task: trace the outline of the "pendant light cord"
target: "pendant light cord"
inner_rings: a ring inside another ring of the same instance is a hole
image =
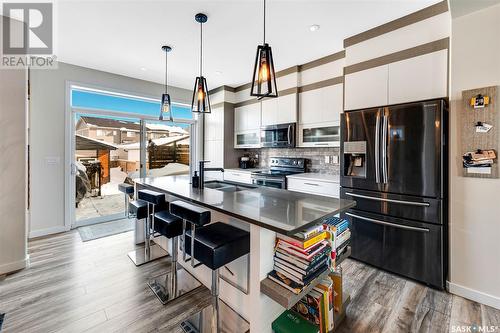
[[[200,23],[200,78],[202,75],[202,68],[203,50],[203,30],[202,32],[203,23]]]
[[[266,36],[266,0],[264,0],[264,4],[263,9],[264,13],[263,18],[264,22],[263,39],[263,44],[265,44]]]

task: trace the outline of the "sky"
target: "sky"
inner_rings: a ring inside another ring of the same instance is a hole
[[[156,102],[103,94],[89,91],[72,90],[72,106],[79,108],[87,108],[108,110],[156,116],[159,116],[160,108],[160,102]],[[174,118],[192,119],[192,113],[190,108],[185,106],[173,105],[173,114]],[[123,118],[118,117],[102,116],[102,117],[120,120],[133,121],[138,121],[137,119]],[[176,126],[185,127],[189,125],[176,123]],[[91,115],[95,117],[97,115]]]

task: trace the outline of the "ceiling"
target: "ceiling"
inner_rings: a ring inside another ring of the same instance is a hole
[[[78,1],[62,0],[57,2],[55,15],[56,51],[59,60],[68,63],[155,82],[163,83],[165,63],[161,45],[166,44],[173,46],[173,50],[169,55],[169,84],[191,89],[194,83],[194,78],[199,72],[199,25],[194,20],[194,15],[199,12],[207,13],[208,21],[204,26],[204,73],[210,89],[223,85],[236,86],[250,82],[257,44],[262,43],[262,0],[246,0],[120,1]],[[267,0],[267,40],[272,47],[276,69],[280,70],[316,59],[343,50],[343,39],[434,4],[440,0]],[[321,25],[319,31],[311,32],[308,28],[313,24]]]

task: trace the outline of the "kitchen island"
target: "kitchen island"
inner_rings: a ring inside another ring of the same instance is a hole
[[[355,206],[355,201],[331,198],[265,187],[259,187],[243,184],[206,180],[204,189],[192,189],[189,176],[176,176],[136,179],[136,190],[146,188],[166,193],[167,201],[184,200],[211,210],[212,223],[218,221],[227,223],[250,232],[250,254],[234,261],[221,273],[220,298],[243,317],[249,323],[251,332],[271,332],[271,323],[285,310],[282,306],[261,292],[260,283],[273,268],[273,255],[276,233],[293,236],[298,232],[310,226],[321,223],[325,219]],[[179,263],[208,288],[211,283],[211,275],[209,269],[203,266],[194,268],[180,259]],[[172,246],[163,238],[158,243],[170,252]]]

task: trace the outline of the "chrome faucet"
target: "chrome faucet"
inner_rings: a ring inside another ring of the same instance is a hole
[[[199,161],[199,188],[202,189],[204,188],[204,172],[207,171],[217,171],[224,172],[224,169],[222,168],[212,167],[214,168],[205,168],[204,164],[209,162],[211,161],[203,160],[201,161]]]

